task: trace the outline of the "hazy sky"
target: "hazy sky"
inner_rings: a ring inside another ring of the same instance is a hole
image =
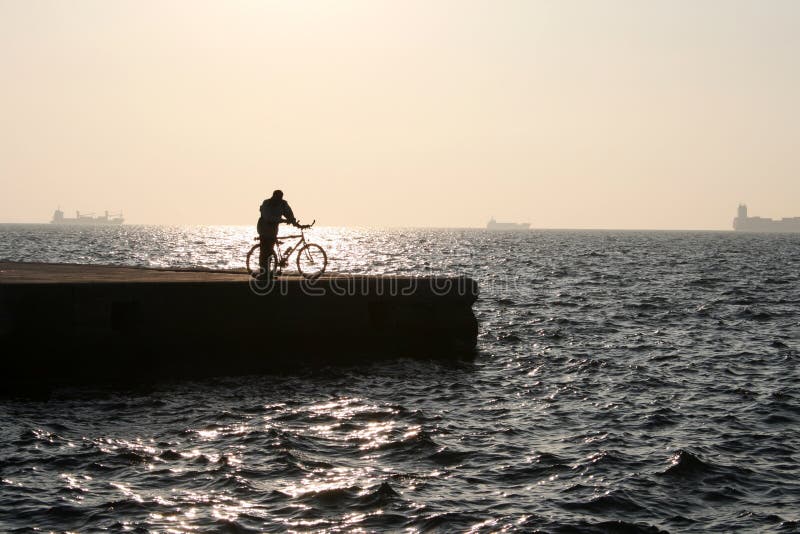
[[[299,217],[327,225],[482,226],[493,215],[500,220],[530,221],[535,228],[729,228],[738,202],[747,201],[751,214],[774,217],[800,214],[800,2],[793,0],[620,0],[284,1],[82,1],[0,0],[0,222],[47,221],[58,204],[68,213],[122,209],[130,223],[255,224],[261,199],[280,186]]]

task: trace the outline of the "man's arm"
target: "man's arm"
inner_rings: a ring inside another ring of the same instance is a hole
[[[288,203],[288,202],[284,201],[283,204],[283,213],[282,215],[292,224],[297,224],[297,222],[293,214],[293,212]]]

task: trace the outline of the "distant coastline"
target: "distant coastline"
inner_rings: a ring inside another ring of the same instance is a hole
[[[773,233],[800,233],[800,217],[788,217],[777,220],[760,217],[752,217],[748,216],[748,207],[744,204],[740,204],[738,208],[737,215],[733,221],[733,227],[735,231],[742,232]]]

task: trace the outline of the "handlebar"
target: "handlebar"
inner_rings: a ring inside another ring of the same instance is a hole
[[[308,229],[314,226],[316,220],[313,220],[312,223],[305,225],[300,224],[298,219],[298,221],[292,226],[294,226],[300,229]],[[260,236],[256,236],[254,240],[256,241],[260,241]],[[285,220],[284,220],[281,222],[289,222]]]
[[[308,229],[314,226],[315,222],[315,220],[312,221],[312,223],[305,225],[300,224],[298,219],[297,224],[293,225],[300,229]]]

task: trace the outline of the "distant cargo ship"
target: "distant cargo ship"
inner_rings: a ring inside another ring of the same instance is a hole
[[[526,230],[530,228],[530,223],[517,223],[497,222],[493,216],[487,224],[487,229],[492,230]]]
[[[68,218],[64,217],[64,212],[58,209],[54,212],[51,224],[88,225],[120,225],[125,221],[122,217],[122,213],[112,214],[110,216],[107,210],[103,216],[95,217],[93,213],[87,214],[82,214],[76,210],[76,218]]]
[[[748,217],[747,205],[739,204],[737,216],[733,222],[733,226],[736,231],[751,232],[760,232],[791,233],[800,232],[800,217],[783,218],[779,220],[775,220],[761,217]]]

